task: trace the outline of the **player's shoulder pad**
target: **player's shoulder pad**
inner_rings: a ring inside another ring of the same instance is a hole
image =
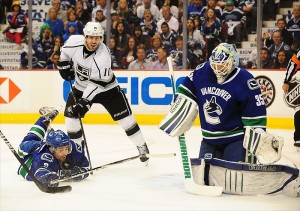
[[[54,158],[52,154],[50,153],[43,153],[41,156],[41,160],[43,160],[49,162],[53,162],[54,160]]]
[[[239,73],[238,77],[239,81],[243,82],[241,83],[246,83],[248,88],[250,89],[248,90],[253,90],[260,89],[259,85],[257,81],[251,73],[247,70],[243,68],[239,68]]]
[[[63,48],[73,47],[78,46],[84,45],[84,39],[85,39],[83,35],[74,35],[70,36],[68,40],[67,40],[63,46]]]

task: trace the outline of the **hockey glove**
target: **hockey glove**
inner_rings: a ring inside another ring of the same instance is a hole
[[[87,172],[88,168],[75,166],[71,169],[71,175],[74,175],[79,174],[78,177],[73,178],[72,180],[75,181],[80,181],[88,177],[89,175],[89,173],[84,173]]]
[[[57,68],[58,66],[59,72],[61,76],[64,80],[73,80],[75,77],[74,71],[72,70],[71,69],[71,65],[69,61],[58,61]]]
[[[89,110],[91,106],[91,102],[88,100],[84,98],[80,98],[77,104],[75,105],[73,105],[71,110],[74,116],[76,117],[80,116],[82,119],[85,115]]]

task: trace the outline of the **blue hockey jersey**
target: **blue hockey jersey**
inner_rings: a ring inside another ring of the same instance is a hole
[[[266,129],[266,107],[258,84],[254,77],[247,70],[240,68],[235,68],[225,82],[221,84],[217,84],[217,79],[208,61],[200,65],[187,77],[183,81],[178,88],[176,92],[183,94],[196,101],[198,105],[203,139],[212,144],[217,145],[225,143],[230,143],[244,138],[244,126]]]
[[[70,140],[71,145],[71,149],[69,154],[67,155],[66,160],[73,167],[69,170],[63,170],[59,162],[53,155],[50,151],[48,146],[42,141],[46,133],[47,128],[44,123],[43,125],[44,117],[40,117],[37,121],[32,127],[19,146],[18,153],[37,180],[41,181],[42,183],[49,184],[50,180],[59,179],[64,177],[82,172],[86,172],[89,167],[89,162],[86,157],[84,151],[81,146]],[[26,180],[30,181],[32,180],[21,165],[18,170],[18,174],[25,178]],[[76,178],[75,177],[74,181],[79,181],[87,177],[88,173]]]

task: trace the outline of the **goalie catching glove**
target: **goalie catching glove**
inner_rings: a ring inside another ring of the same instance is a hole
[[[71,68],[71,63],[68,61],[58,61],[57,67],[58,67],[59,72],[61,76],[64,80],[71,80],[75,79],[75,74],[73,70]]]
[[[87,112],[88,112],[91,107],[91,102],[88,100],[84,98],[80,98],[77,104],[74,105],[69,109],[70,111],[74,116],[75,117],[79,117],[79,115],[82,119],[83,118]]]
[[[243,147],[251,153],[256,156],[260,164],[272,164],[279,160],[281,157],[281,153],[284,142],[283,138],[263,131],[257,131],[250,127],[246,127],[246,129],[243,143]]]
[[[168,113],[161,122],[159,126],[159,128],[165,132],[169,135],[173,137],[182,135],[182,134],[190,129],[196,118],[198,114],[198,106],[196,102],[188,97],[184,95],[179,93],[177,99],[176,99]]]

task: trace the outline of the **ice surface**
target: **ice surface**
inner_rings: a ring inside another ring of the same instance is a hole
[[[279,210],[300,210],[300,199],[286,197],[282,195],[270,196],[240,196],[224,194],[219,197],[207,197],[190,194],[185,191],[183,183],[183,174],[178,142],[176,138],[168,137],[155,126],[141,126],[142,131],[152,153],[166,153],[175,152],[178,156],[171,158],[151,158],[147,167],[137,159],[132,161],[102,169],[96,172],[84,181],[75,183],[62,183],[71,185],[73,189],[70,193],[52,194],[43,193],[31,182],[27,182],[16,173],[19,163],[3,141],[1,140],[0,148],[1,168],[1,193],[0,210],[6,211],[11,210],[26,210],[31,211],[40,210],[232,210],[268,210],[272,211]],[[93,167],[95,167],[124,158],[136,155],[138,153],[134,145],[126,136],[123,130],[118,125],[84,125],[85,132]],[[268,130],[285,138],[282,162],[294,162],[299,168],[300,164],[300,154],[293,146],[293,130]],[[16,150],[18,145],[31,126],[26,124],[3,124],[0,128]],[[189,153],[190,157],[197,157],[201,138],[199,127],[193,127],[186,135]],[[56,129],[66,130],[64,125],[52,125]]]

